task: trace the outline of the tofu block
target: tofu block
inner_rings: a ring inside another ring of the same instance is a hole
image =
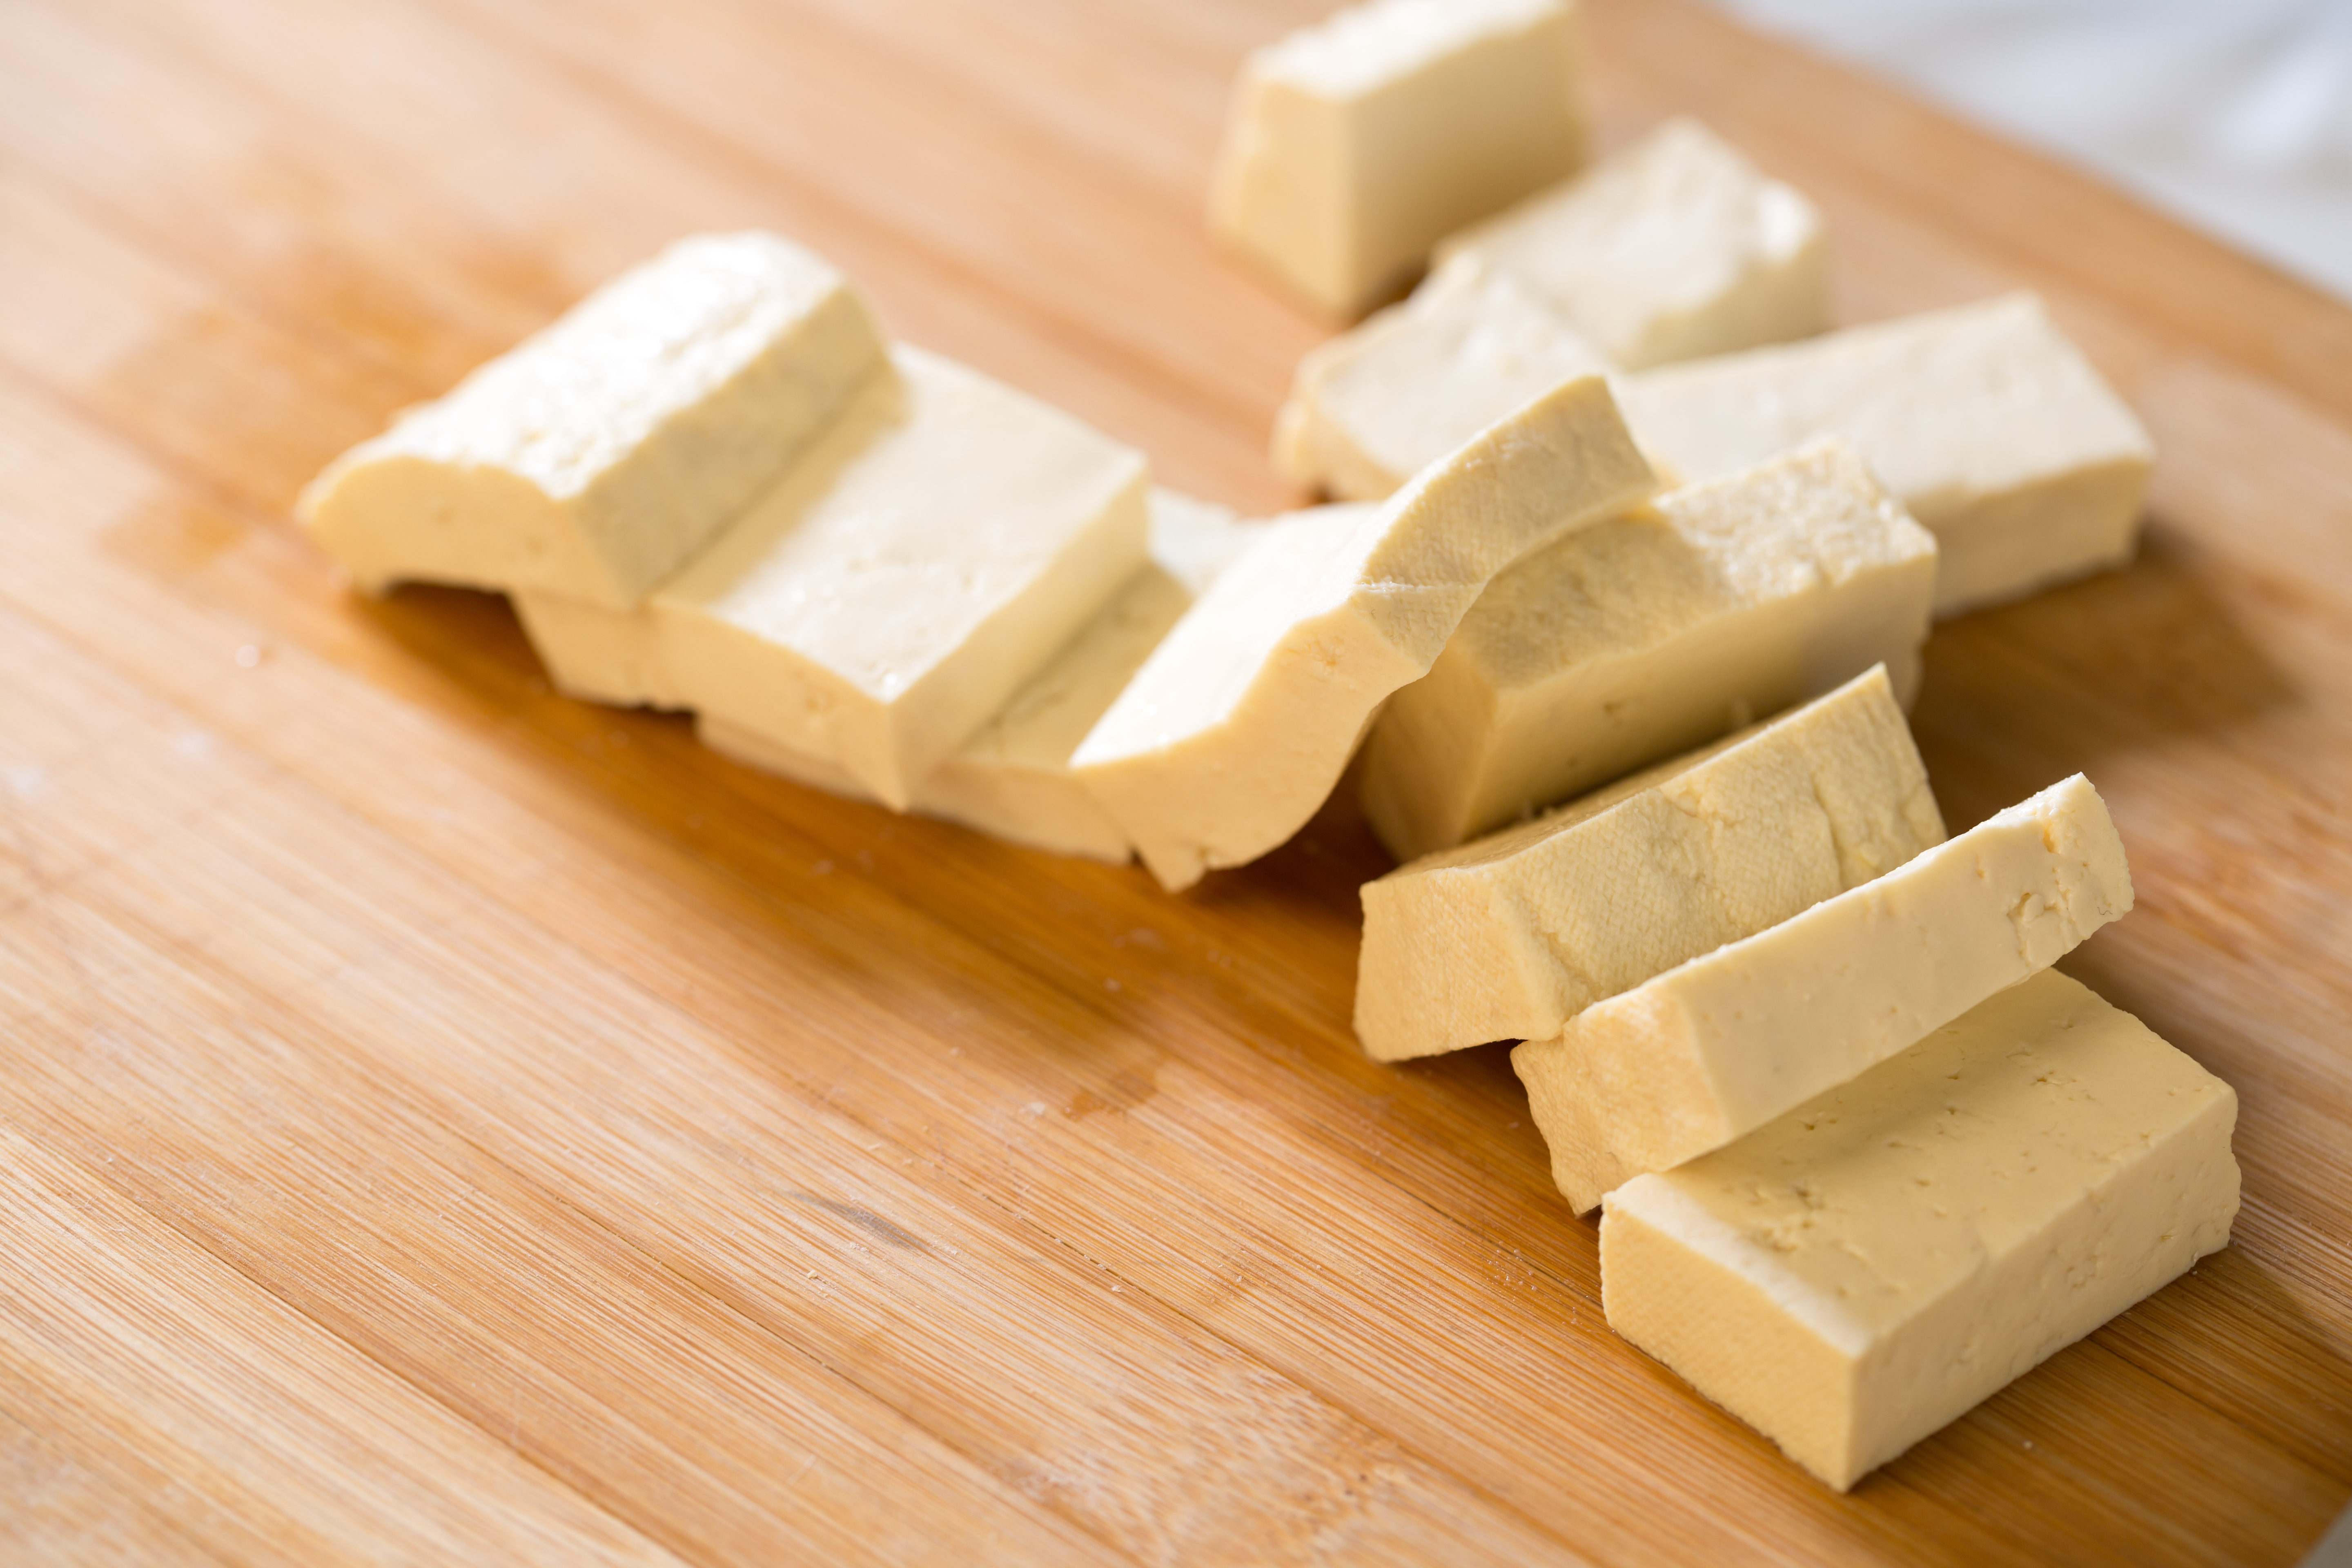
[[[1300,362],[1289,399],[1277,418],[1274,459],[1278,471],[1302,487],[1318,487],[1343,500],[1383,500],[1419,470],[1554,385],[1579,376],[1607,374],[1616,368],[1561,317],[1509,276],[1468,260],[1441,270],[1407,300],[1310,351]]]
[[[690,708],[730,734],[755,736],[789,752],[839,767],[883,804],[906,810],[917,783],[946,760],[1093,617],[1146,561],[1148,527],[1144,460],[1062,414],[951,362],[905,346],[893,351],[894,374],[876,378],[802,460],[635,615],[520,599],[525,626],[562,689],[600,700]]]
[[[772,235],[751,233],[688,238],[604,286],[539,334],[475,372],[445,397],[404,413],[390,430],[341,456],[305,491],[297,510],[318,540],[367,593],[409,580],[545,594],[603,608],[627,609],[693,556],[801,454],[885,362],[884,342],[864,300],[842,275],[814,256]]]
[[[2077,773],[1871,881],[1816,904],[1776,926],[1696,958],[1576,1015],[1557,1037],[1517,1046],[1512,1058],[1550,1150],[1556,1183],[1580,1213],[1638,1173],[1671,1169],[1721,1146],[1897,1053],[1995,993],[2047,967],[2133,904],[2125,852],[2103,802],[2086,779]]]
[[[1176,625],[1079,747],[1072,763],[1087,789],[1128,835],[1154,875],[1171,890],[1192,884],[1210,868],[1242,864],[1278,846],[1307,820],[1334,785],[1382,700],[1426,671],[1491,576],[1533,547],[1640,501],[1655,483],[1624,428],[1604,382],[1596,377],[1565,383],[1431,467],[1383,507],[1306,519],[1246,551]]]
[[[1604,1308],[1612,1327],[1777,1443],[1790,1458],[1840,1491],[2226,1245],[2240,1202],[2240,1175],[2230,1147],[2238,1106],[2231,1088],[2079,984],[2052,970],[1994,995],[1895,1057],[1722,1149],[1670,1173],[1638,1176],[1608,1195],[1599,1235]]]
[[[1392,1062],[1504,1039],[1550,1038],[1585,1008],[1727,943],[1768,929],[1838,893],[1864,884],[1946,838],[1922,763],[1882,667],[1791,713],[1609,787],[1545,816],[1404,867],[1362,888],[1365,918],[1353,1016],[1358,1037],[1371,1058]]]
[[[1879,488],[1851,451],[1832,440],[1781,457],[1732,479],[1676,489],[1645,508],[1553,542],[1496,576],[1424,678],[1395,694],[1368,740],[1361,779],[1366,813],[1383,844],[1402,860],[1450,847],[1838,685],[1882,663],[1906,709],[1916,693],[1936,572],[1935,541]]]
[[[2154,450],[2138,419],[2051,321],[2039,299],[2020,293],[1979,304],[1834,332],[1811,341],[1640,372],[1620,384],[1627,416],[1652,458],[1687,482],[1727,475],[1826,434],[1843,437],[1939,542],[1936,610],[1938,617],[2020,597],[2062,581],[2128,562],[2136,543]]]
[[[1238,74],[1213,177],[1209,220],[1213,236],[1308,303],[1333,315],[1352,315],[1410,279],[1442,237],[1571,173],[1581,161],[1584,132],[1575,11],[1566,0],[1368,0],[1251,53]]]
[[[1693,119],[1669,120],[1633,145],[1583,174],[1444,240],[1436,252],[1440,266],[1471,257],[1529,286],[1616,363],[1631,370],[1810,336],[1829,327],[1826,231],[1819,211],[1793,188],[1765,176],[1744,155]]]

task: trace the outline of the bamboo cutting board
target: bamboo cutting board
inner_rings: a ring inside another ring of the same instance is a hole
[[[1233,0],[11,0],[0,21],[0,1560],[127,1562],[2293,1562],[2352,1493],[2352,314],[2097,188],[1676,2],[1594,0],[1589,34],[1605,141],[1695,110],[1822,203],[1836,226],[1841,313],[1857,321],[2032,286],[2142,411],[2162,448],[2148,543],[2133,569],[1937,630],[1916,729],[1955,830],[2079,767],[2106,794],[2132,851],[2140,907],[2066,965],[2238,1087],[2246,1201],[2231,1247],[1841,1499],[1607,1331],[1591,1227],[1565,1213],[1500,1047],[1393,1069],[1360,1060],[1348,1029],[1360,883],[1385,867],[1344,799],[1277,856],[1171,899],[1141,874],[1038,856],[800,791],[712,757],[680,721],[554,698],[501,603],[450,591],[352,599],[285,518],[297,487],[331,456],[682,232],[761,224],[802,237],[864,280],[900,335],[967,360],[1150,450],[1166,482],[1257,510],[1286,504],[1261,452],[1293,362],[1324,330],[1211,254],[1197,220],[1225,82],[1243,51],[1321,7]]]

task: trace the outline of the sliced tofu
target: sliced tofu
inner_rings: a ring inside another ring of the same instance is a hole
[[[607,284],[539,334],[475,372],[446,396],[404,414],[388,432],[342,455],[307,489],[297,510],[320,542],[369,593],[404,580],[541,593],[602,608],[626,609],[695,554],[800,455],[885,362],[883,340],[863,299],[841,274],[809,252],[768,234],[688,238]]]
[[[1363,887],[1364,928],[1353,1014],[1357,1036],[1374,1060],[1395,1061],[1502,1039],[1553,1037],[1582,1009],[1718,947],[1769,928],[1840,892],[1864,884],[1946,838],[1923,766],[1883,667],[1798,710],[1706,750],[1634,776],[1546,816],[1407,866]]]
[[[1600,1240],[1604,1310],[1612,1328],[1776,1442],[1790,1458],[1840,1491],[2228,1243],[2241,1184],[2231,1146],[2237,1100],[2230,1087],[2077,983],[2048,971],[1990,998],[1897,1056],[1721,1149],[1667,1173],[1637,1176],[1607,1196]]]
[[[1213,178],[1209,219],[1213,235],[1308,303],[1333,314],[1352,315],[1411,279],[1442,237],[1571,173],[1580,162],[1584,135],[1575,10],[1566,0],[1368,0],[1250,54],[1235,83]]]
[[[1436,251],[1441,266],[1466,257],[1514,276],[1542,297],[1602,353],[1629,370],[1812,335],[1829,326],[1826,232],[1819,211],[1793,188],[1765,176],[1741,153],[1693,119],[1675,119],[1582,174],[1449,238]]]
[[[562,689],[602,700],[691,708],[723,731],[843,769],[878,801],[906,810],[916,783],[947,759],[1095,616],[1146,561],[1148,524],[1142,458],[1060,413],[945,359],[904,347],[892,352],[896,374],[877,378],[806,456],[710,547],[653,595],[640,616],[521,600],[524,624]]]
[[[1995,993],[2047,967],[2133,904],[2124,850],[2103,801],[2078,773],[1867,883],[1819,903],[1779,925],[1692,960],[1576,1015],[1558,1037],[1519,1045],[1512,1058],[1549,1147],[1556,1183],[1580,1213],[1635,1174],[1670,1169],[1723,1145],[1902,1050]]]
[[[1382,700],[1425,671],[1493,574],[1535,546],[1639,502],[1655,483],[1626,432],[1602,380],[1589,377],[1557,387],[1428,469],[1382,508],[1302,521],[1245,552],[1178,623],[1077,750],[1073,767],[1167,888],[1187,887],[1211,868],[1242,864],[1279,845],[1307,821],[1331,789]]]
[[[1515,279],[1474,261],[1458,262],[1432,277],[1414,295],[1311,351],[1300,362],[1289,399],[1278,416],[1274,456],[1277,469],[1293,481],[1351,501],[1385,500],[1416,472],[1554,385],[1615,368],[1588,341]]]
[[[2138,419],[2054,326],[2038,298],[2023,295],[1831,333],[1814,340],[1632,374],[1620,385],[1627,416],[1652,458],[1687,482],[1725,476],[1824,435],[1841,437],[1939,542],[1936,615],[1944,616],[2019,597],[2056,583],[2128,562],[2136,542],[2154,449]]]
[[[1833,687],[1882,662],[1906,708],[1916,694],[1936,574],[1937,545],[1841,444],[1818,443],[1731,479],[1677,489],[1642,510],[1560,538],[1496,576],[1425,678],[1395,694],[1368,740],[1361,775],[1365,811],[1383,844],[1402,860],[1450,847]]]

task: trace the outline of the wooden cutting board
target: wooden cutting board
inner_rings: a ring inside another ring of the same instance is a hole
[[[1166,482],[1254,510],[1289,503],[1261,455],[1292,364],[1326,331],[1211,252],[1197,219],[1225,84],[1242,52],[1320,7],[1232,0],[11,0],[0,37],[0,1560],[289,1562],[2293,1562],[2352,1492],[2352,314],[2113,195],[1678,2],[1594,0],[1588,36],[1605,141],[1697,111],[1826,206],[1850,321],[2034,287],[2144,414],[2162,449],[2147,546],[2134,568],[1937,630],[1916,728],[1955,829],[2080,767],[2110,800],[2132,852],[2140,907],[2066,965],[2237,1086],[2246,1203],[2231,1248],[1840,1498],[1606,1330],[1591,1227],[1565,1212],[1499,1047],[1394,1069],[1362,1062],[1348,1030],[1360,884],[1385,866],[1344,797],[1285,851],[1189,894],[813,795],[721,763],[677,721],[556,699],[499,601],[448,591],[354,599],[286,519],[296,489],[330,457],[682,232],[761,224],[801,237],[862,279],[901,335],[967,360],[1150,450]]]

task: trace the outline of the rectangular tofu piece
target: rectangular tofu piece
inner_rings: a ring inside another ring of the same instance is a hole
[[[1584,1009],[1554,1038],[1518,1045],[1512,1058],[1550,1151],[1556,1183],[1580,1213],[1635,1174],[1674,1168],[1733,1140],[1894,1055],[1995,993],[2047,967],[2133,905],[2125,852],[2104,803],[2086,779],[2077,773],[1871,881]]]
[[[1581,162],[1584,131],[1575,10],[1566,0],[1369,0],[1250,53],[1234,84],[1212,181],[1209,223],[1213,236],[1308,303],[1333,315],[1351,315],[1411,279],[1442,237],[1571,173]]]
[[[1366,814],[1383,844],[1403,861],[1452,847],[1830,689],[1882,662],[1906,709],[1916,691],[1936,573],[1936,542],[1878,487],[1852,452],[1832,440],[1777,458],[1735,478],[1671,491],[1649,507],[1579,531],[1537,551],[1494,579],[1425,678],[1396,693],[1368,739],[1361,780]]]
[[[523,601],[524,624],[564,690],[602,699],[689,708],[728,730],[844,769],[877,800],[904,811],[918,782],[948,758],[1092,618],[1146,560],[1148,527],[1144,460],[1066,416],[940,356],[904,347],[892,351],[895,374],[876,378],[801,461],[635,616]]]
[[[1888,1061],[1723,1148],[1667,1173],[1639,1175],[1607,1196],[1599,1236],[1604,1309],[1610,1325],[1840,1491],[2228,1244],[2241,1182],[2230,1144],[2238,1107],[2231,1088],[2079,984],[2052,970],[1998,994]]]
[[[1603,353],[1628,370],[1811,336],[1829,327],[1826,233],[1820,212],[1793,188],[1766,176],[1741,153],[1695,120],[1678,117],[1583,174],[1449,238],[1437,248],[1440,266],[1468,257],[1513,276],[1541,296]]]
[[[1620,386],[1627,416],[1652,458],[1687,482],[1727,475],[1823,435],[1840,436],[1937,538],[1940,551],[1935,611],[1939,617],[2020,597],[2067,579],[2128,562],[2135,545],[2153,456],[2151,441],[2134,414],[2054,326],[2039,299],[2020,293],[1979,304],[1839,331],[1806,342],[1631,374]]]
[[[841,274],[814,256],[772,235],[751,233],[688,238],[605,285],[536,336],[476,371],[445,397],[404,413],[390,430],[342,455],[306,489],[297,510],[324,548],[371,594],[401,581],[428,581],[502,591],[531,590],[604,608],[627,609],[688,560],[793,461],[886,362],[883,340],[863,299]]]
[[[1550,1038],[1585,1008],[1724,944],[1768,929],[1845,889],[1859,887],[1946,838],[1920,759],[1883,667],[1805,706],[1706,750],[1636,775],[1541,818],[1408,865],[1362,888],[1364,920],[1354,1012],[1356,1033],[1371,1058],[1392,1062],[1502,1039]]]
[[[1243,864],[1276,847],[1302,826],[1329,793],[1382,700],[1425,672],[1491,577],[1532,547],[1639,502],[1655,483],[1618,416],[1605,383],[1596,377],[1567,382],[1483,433],[1381,507],[1303,521],[1246,551],[1176,625],[1079,747],[1072,766],[1166,888],[1188,887],[1211,868]]]
[[[1274,457],[1276,468],[1293,481],[1347,500],[1385,500],[1417,472],[1549,388],[1577,376],[1606,374],[1616,368],[1560,316],[1508,275],[1468,260],[1437,272],[1409,299],[1310,351],[1300,362],[1289,398],[1277,418]]]

